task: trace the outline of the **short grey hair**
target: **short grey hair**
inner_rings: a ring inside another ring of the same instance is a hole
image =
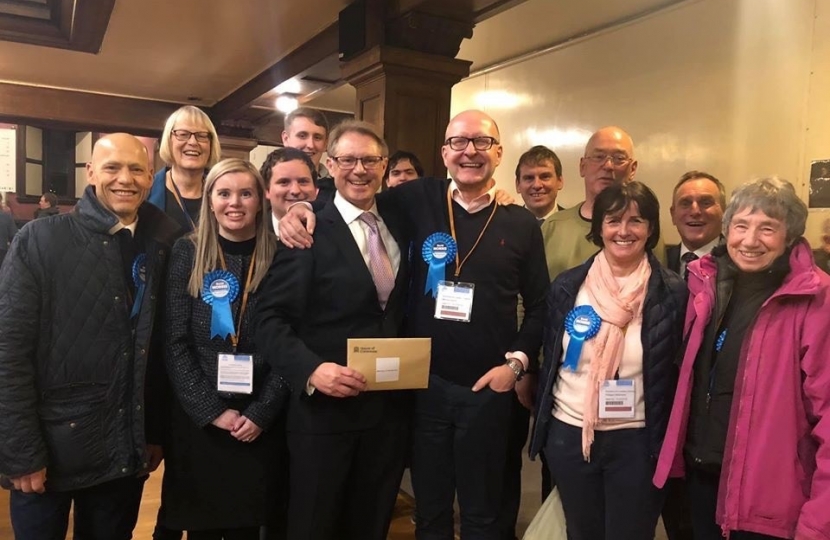
[[[724,213],[723,222],[723,228],[725,233],[735,214],[747,209],[752,213],[759,210],[771,218],[784,222],[786,227],[786,239],[787,245],[791,245],[804,234],[808,212],[806,204],[797,195],[793,185],[789,182],[776,176],[760,178],[742,185],[733,191],[732,197]]]
[[[378,146],[382,157],[388,157],[389,152],[387,144],[381,136],[379,135],[374,126],[366,122],[354,120],[347,120],[339,124],[331,131],[328,142],[327,153],[330,157],[336,157],[337,146],[340,140],[344,135],[351,133],[356,133],[371,138]]]

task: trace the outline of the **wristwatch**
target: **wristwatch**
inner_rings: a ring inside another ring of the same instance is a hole
[[[522,362],[515,358],[510,358],[504,363],[514,372],[517,382],[521,380],[525,373],[524,367]]]

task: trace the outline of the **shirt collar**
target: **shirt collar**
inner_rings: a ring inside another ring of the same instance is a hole
[[[712,249],[720,244],[721,240],[720,236],[709,243],[692,252],[699,258],[703,258],[702,257],[710,253]],[[681,240],[680,251],[680,256],[681,258],[690,251]]]
[[[136,230],[137,227],[138,219],[137,217],[130,225],[125,225],[119,221],[109,231],[109,235],[114,235],[123,229],[128,229],[134,238]]]
[[[348,201],[337,192],[334,198],[334,204],[346,223],[350,224],[355,220],[359,218],[365,211],[357,207]],[[381,222],[383,221],[378,212],[376,204],[374,200],[372,206],[368,211],[375,215],[376,219]]]
[[[452,200],[461,206],[466,211],[469,213],[475,213],[489,206],[495,198],[496,186],[494,182],[492,187],[488,191],[474,199],[473,201],[467,202],[462,199],[460,191],[454,179],[452,180],[449,187],[451,194]]]
[[[277,216],[272,213],[271,214],[272,222],[275,235],[279,238],[279,218],[277,218]]]

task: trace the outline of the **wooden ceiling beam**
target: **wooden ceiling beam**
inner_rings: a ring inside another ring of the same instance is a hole
[[[248,106],[258,98],[283,82],[302,73],[327,58],[338,53],[339,43],[339,23],[335,22],[320,32],[283,58],[210,108],[209,113],[216,123],[229,118]]]
[[[102,95],[76,91],[0,83],[0,117],[8,121],[20,123],[53,124],[86,130],[106,132],[125,131],[138,135],[158,136],[168,116],[180,106],[176,104],[147,100]]]

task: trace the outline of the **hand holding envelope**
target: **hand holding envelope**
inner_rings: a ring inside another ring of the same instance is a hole
[[[351,397],[356,396],[360,392],[367,390],[367,382],[366,377],[356,370],[349,367],[345,367],[333,362],[326,362],[319,365],[312,374],[309,379],[309,384],[314,387],[317,391],[332,397]]]
[[[428,388],[431,353],[431,338],[362,338],[348,340],[347,366],[357,373],[365,375],[365,390],[395,390]]]

